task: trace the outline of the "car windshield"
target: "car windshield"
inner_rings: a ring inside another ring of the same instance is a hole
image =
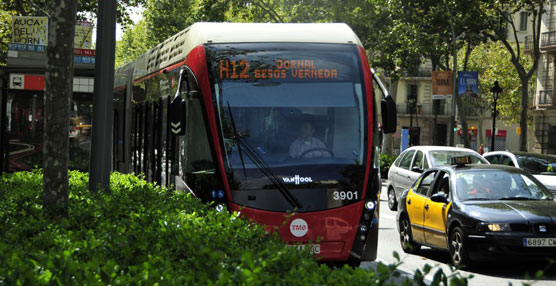
[[[473,153],[464,151],[444,150],[437,150],[433,151],[429,151],[430,164],[434,167],[439,166],[445,165],[449,165],[452,157],[458,157],[467,156],[471,158],[471,164],[488,164],[486,160],[478,155]]]
[[[530,154],[526,155],[516,155],[517,160],[520,167],[521,168],[533,174],[556,175],[556,156],[545,155],[539,154],[538,155],[534,154]]]
[[[536,180],[529,175],[521,172],[513,172],[505,170],[475,169],[469,170],[462,170],[457,173],[456,178],[456,190],[457,196],[461,201],[476,200],[553,200],[551,194]]]

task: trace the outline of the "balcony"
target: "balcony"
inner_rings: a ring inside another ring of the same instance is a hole
[[[540,48],[542,51],[549,52],[556,52],[556,31],[551,31],[549,32],[545,32],[541,34],[541,41]]]
[[[412,114],[425,117],[431,117],[435,116],[434,111],[433,103],[426,103],[422,104],[418,103],[415,113]],[[411,112],[410,108],[409,103],[401,103],[397,105],[397,111],[398,115],[410,116]],[[443,103],[439,105],[438,116],[445,116],[451,114],[451,105]],[[478,116],[479,112],[477,109],[470,105],[464,103],[464,113],[468,116]]]
[[[533,37],[530,35],[526,36],[525,36],[523,41],[524,43],[524,53],[531,55],[533,55],[534,51],[534,44]]]
[[[554,101],[554,94],[553,90],[540,90],[538,94],[537,103],[538,106],[552,106]]]
[[[417,116],[430,116],[434,115],[433,110],[433,105],[432,103],[428,103],[424,104],[418,103],[415,111],[414,115],[417,114]],[[397,104],[397,113],[401,115],[410,115],[411,111],[409,103],[400,103],[402,104]],[[439,107],[438,115],[448,115],[449,113],[449,109],[448,111],[449,106],[445,104],[440,104]]]

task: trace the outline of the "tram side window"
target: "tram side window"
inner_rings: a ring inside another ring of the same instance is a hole
[[[181,137],[182,149],[183,154],[182,163],[183,172],[187,180],[191,183],[192,175],[196,178],[198,174],[214,174],[214,163],[210,141],[208,135],[208,124],[205,120],[203,111],[202,98],[194,77],[191,73],[188,77],[189,82],[186,99],[186,134]]]

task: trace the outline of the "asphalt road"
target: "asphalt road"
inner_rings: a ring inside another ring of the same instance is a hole
[[[385,264],[391,264],[397,262],[393,255],[394,251],[398,253],[402,263],[398,268],[402,275],[408,275],[412,277],[416,269],[422,269],[427,264],[433,266],[433,270],[426,277],[427,280],[432,281],[434,273],[439,269],[448,275],[455,274],[451,268],[449,257],[447,252],[434,251],[429,248],[423,247],[421,251],[418,255],[407,254],[403,252],[400,245],[399,236],[396,226],[396,212],[389,210],[387,204],[386,188],[383,187],[381,198],[380,207],[378,254],[377,262],[363,262],[360,267],[366,269],[374,269],[379,261]],[[469,285],[486,285],[490,286],[503,285],[520,285],[533,282],[533,285],[556,285],[556,265],[551,266],[541,262],[537,263],[531,263],[507,262],[502,261],[498,262],[480,263],[464,271],[456,270],[458,274],[469,278]],[[544,274],[540,279],[533,279],[540,268]],[[532,277],[530,280],[526,277]]]

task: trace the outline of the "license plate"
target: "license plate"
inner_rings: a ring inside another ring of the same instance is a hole
[[[556,247],[556,238],[524,238],[523,241],[523,246],[526,247]]]
[[[311,244],[310,247],[310,253],[316,254],[320,254],[320,244]],[[293,247],[299,250],[304,250],[307,246],[308,245],[301,244],[299,245],[288,245],[289,247]]]

